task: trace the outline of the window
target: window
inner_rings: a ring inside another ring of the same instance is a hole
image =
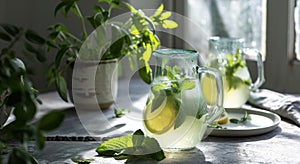
[[[263,12],[264,0],[250,0],[246,1],[242,0],[188,0],[187,3],[187,16],[200,25],[207,34],[209,36],[234,37],[232,38],[244,38],[246,42],[246,47],[255,47],[262,51],[262,36],[264,35],[263,30],[262,22],[263,16]],[[204,38],[194,37],[193,36],[193,40],[198,41]]]
[[[207,35],[217,35],[235,37],[239,37],[243,36],[246,39],[248,47],[257,47],[266,56],[264,64],[266,81],[262,88],[271,89],[277,91],[289,93],[300,93],[300,66],[296,58],[296,54],[300,55],[300,19],[298,15],[300,15],[300,11],[299,7],[295,8],[296,4],[300,4],[300,0],[248,0],[225,0],[221,1],[217,0],[188,0],[184,2],[185,8],[185,12],[187,16],[194,20],[210,34]],[[194,42],[199,42],[201,38],[188,30],[187,32]]]

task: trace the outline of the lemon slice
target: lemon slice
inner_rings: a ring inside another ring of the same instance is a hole
[[[151,109],[151,105],[148,105],[145,110],[144,113],[144,124],[147,130],[152,133],[158,134],[162,134],[166,132],[172,127],[173,127],[178,113],[178,110],[173,98],[167,96],[163,101],[159,107],[153,111]]]
[[[228,114],[226,111],[222,113],[220,118],[219,119],[214,122],[217,122],[219,124],[226,124],[228,121]]]
[[[217,89],[215,85],[215,78],[211,76],[205,75],[205,77],[204,75],[202,79],[201,77],[201,87],[203,95],[208,105],[214,105],[216,104],[217,96]]]

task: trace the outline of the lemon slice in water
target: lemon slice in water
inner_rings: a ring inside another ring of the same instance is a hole
[[[172,127],[173,127],[178,113],[178,110],[173,98],[168,96],[163,100],[163,101],[160,106],[156,109],[152,111],[151,109],[151,105],[148,105],[145,110],[144,113],[144,124],[147,130],[152,133],[157,134],[162,134],[166,132]]]
[[[217,96],[217,89],[215,85],[215,78],[211,76],[205,75],[201,80],[201,90],[202,88],[203,95],[205,99],[207,104],[211,105],[215,105],[216,104]]]

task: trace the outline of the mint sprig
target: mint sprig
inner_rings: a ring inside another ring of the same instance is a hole
[[[240,123],[244,123],[249,120],[251,120],[251,117],[247,115],[249,114],[246,112],[245,113],[243,117],[239,119],[233,118],[229,120],[230,122],[236,124]]]
[[[117,138],[113,138],[100,144],[96,150],[99,156],[106,157],[112,157],[116,159],[117,160],[123,160],[125,159],[130,160],[143,158],[148,159],[152,159],[158,161],[164,160],[165,156],[163,151],[160,147],[159,143],[153,138],[151,138],[143,135],[145,134],[139,129],[131,135],[122,136]]]
[[[92,162],[93,161],[95,160],[93,159],[89,158],[91,159],[72,159],[73,162],[79,164],[88,164]]]
[[[183,110],[179,110],[182,103],[181,96],[182,91],[186,90],[190,90],[194,88],[195,88],[196,84],[195,81],[186,79],[185,75],[180,73],[178,66],[172,66],[174,67],[166,66],[165,69],[165,74],[169,81],[169,84],[165,83],[156,84],[152,86],[151,90],[154,95],[151,106],[151,112],[153,112],[158,109],[158,107],[162,104],[165,99],[168,99],[168,101],[173,101],[171,102],[175,104],[174,107],[175,107],[174,111],[178,111],[178,112],[175,123],[174,128],[175,129],[182,125],[185,119],[186,114]],[[201,118],[203,111],[202,113],[199,108],[196,118]]]
[[[234,73],[240,68],[242,68],[246,66],[246,62],[243,59],[243,57],[241,53],[240,49],[237,49],[235,54],[228,54],[226,57],[226,61],[224,66],[225,68],[225,73],[226,81],[228,82],[228,86],[229,90],[233,88],[234,89],[235,89],[240,85],[238,84],[245,83],[246,85],[250,85],[250,80],[248,79],[243,81],[242,79],[236,76],[234,76]]]

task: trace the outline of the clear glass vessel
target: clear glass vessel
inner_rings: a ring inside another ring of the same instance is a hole
[[[248,48],[244,48],[244,40],[235,38],[228,38],[212,37],[209,41],[209,52],[208,61],[206,66],[210,67],[215,68],[221,71],[222,75],[223,82],[224,88],[224,102],[223,106],[226,108],[238,108],[242,106],[248,99],[250,95],[250,91],[254,91],[260,87],[264,82],[264,73],[263,66],[262,57],[258,50]],[[252,82],[248,68],[246,64],[246,57],[253,58],[253,56],[257,58],[258,77],[255,83]],[[215,97],[214,92],[212,92],[208,89],[213,89],[211,82],[212,78],[207,76],[204,83],[202,87],[204,91],[204,95],[208,103],[215,103]]]
[[[156,59],[156,63],[153,82],[143,114],[144,120],[144,125],[147,135],[157,139],[161,147],[166,151],[179,151],[193,148],[203,137],[208,124],[218,118],[223,111],[223,90],[221,74],[217,71],[212,69],[198,66],[198,55],[196,51],[176,49],[162,49],[154,52],[153,55]],[[215,78],[216,94],[216,104],[212,106],[208,106],[203,95],[201,87],[201,76],[208,75]]]

